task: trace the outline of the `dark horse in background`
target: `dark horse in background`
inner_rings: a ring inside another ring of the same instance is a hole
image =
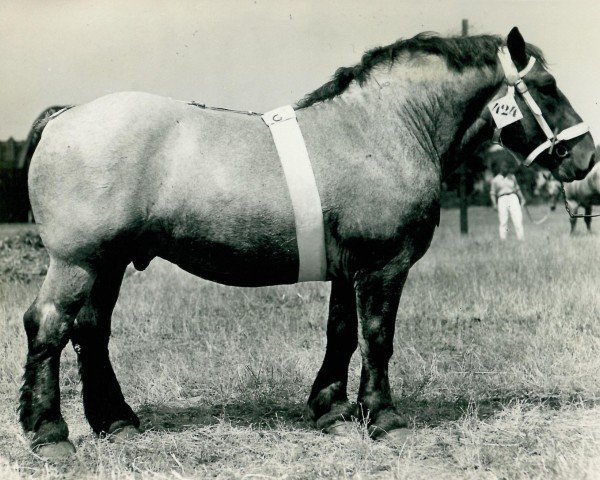
[[[269,130],[258,117],[200,109],[185,103],[143,93],[116,93],[68,110],[47,123],[30,167],[29,186],[33,210],[51,261],[39,294],[23,318],[29,346],[20,403],[20,419],[25,431],[32,432],[32,447],[43,456],[61,456],[74,451],[60,410],[59,365],[61,351],[70,339],[78,356],[85,415],[96,434],[127,435],[137,432],[139,420],[125,401],[109,360],[110,322],[125,268],[131,262],[141,270],[155,257],[161,257],[198,276],[228,285],[261,286],[297,282],[298,262],[294,215],[280,161]],[[498,36],[444,38],[424,34],[367,52],[357,66],[339,69],[332,80],[297,103],[296,110],[321,197],[325,231],[327,266],[326,279],[332,282],[325,356],[307,402],[319,428],[329,432],[342,431],[343,421],[368,412],[369,433],[375,438],[406,426],[406,420],[393,406],[388,371],[401,292],[411,266],[427,251],[439,218],[440,188],[445,175],[494,132],[488,103],[506,94],[508,86],[496,52],[505,42]],[[526,43],[517,29],[511,30],[506,42],[516,68],[524,69],[532,55],[538,60],[524,80],[552,129],[562,130],[581,121],[546,69],[541,50]],[[541,154],[537,161],[564,182],[585,176],[594,154],[594,143],[589,133],[565,142],[566,155]],[[517,97],[525,118],[503,129],[505,146],[524,155],[546,140],[526,105]],[[358,345],[363,360],[357,403],[349,400],[346,392],[349,360]]]

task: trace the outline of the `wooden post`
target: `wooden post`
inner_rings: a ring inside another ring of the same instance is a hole
[[[461,163],[459,169],[459,187],[460,209],[460,232],[464,235],[468,234],[468,207],[467,190],[466,167],[464,159],[461,159]],[[468,36],[468,19],[462,19],[462,36]]]

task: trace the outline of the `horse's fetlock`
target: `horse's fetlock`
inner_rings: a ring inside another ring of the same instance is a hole
[[[317,418],[328,412],[334,403],[347,400],[346,390],[346,386],[342,381],[337,381],[323,388],[309,398],[308,405],[314,419]]]
[[[390,396],[382,393],[378,391],[371,391],[363,394],[359,400],[359,402],[363,407],[365,412],[370,411],[372,416],[378,412],[392,407],[392,402]]]
[[[46,420],[42,419],[38,420],[34,433],[33,439],[31,444],[34,449],[37,447],[45,444],[56,443],[67,440],[69,433],[68,426],[62,417],[54,420]]]

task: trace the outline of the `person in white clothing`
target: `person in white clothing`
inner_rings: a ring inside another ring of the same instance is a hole
[[[507,239],[508,227],[508,217],[510,217],[515,230],[516,237],[520,240],[524,240],[523,217],[521,208],[526,202],[514,174],[510,172],[510,164],[508,158],[498,158],[499,173],[493,179],[491,183],[490,196],[494,209],[498,211],[499,225],[499,235],[502,240]]]

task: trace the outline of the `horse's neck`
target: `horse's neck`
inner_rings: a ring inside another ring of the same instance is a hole
[[[392,158],[402,146],[412,142],[408,148],[413,152],[416,148],[439,164],[442,171],[449,170],[458,150],[467,145],[479,143],[492,133],[487,121],[476,121],[486,105],[500,88],[502,80],[497,69],[487,68],[466,68],[460,73],[448,69],[444,60],[435,55],[408,62],[399,62],[392,68],[387,67],[374,70],[365,84],[361,86],[354,84],[338,97],[316,109],[322,112],[329,110],[331,114],[323,116],[329,124],[332,120],[331,110],[336,111],[340,122],[346,125],[354,124],[355,130],[368,141],[372,140],[380,149],[388,149]]]

